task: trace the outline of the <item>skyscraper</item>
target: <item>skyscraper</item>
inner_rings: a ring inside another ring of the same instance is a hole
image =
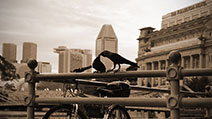
[[[17,62],[16,58],[16,54],[17,46],[15,44],[11,43],[3,43],[3,54],[2,54],[4,58],[5,56],[6,60],[12,63],[13,63]]]
[[[23,50],[22,61],[20,62],[25,63],[28,61],[28,60],[32,58],[33,59],[37,59],[37,44],[30,42],[24,42],[23,45]]]
[[[59,54],[59,61],[58,68],[59,66],[58,72],[61,73],[67,73],[74,70],[74,69],[84,67],[91,65],[92,59],[92,55],[91,50],[75,49],[69,49],[64,46],[59,46],[58,48],[54,48],[54,52]],[[90,70],[87,70],[87,72],[91,72],[91,68]]]
[[[69,49],[73,52],[76,52],[81,54],[82,58],[82,67],[86,67],[92,64],[92,51],[89,49]],[[93,70],[89,69],[87,70],[86,71],[86,72],[90,72]]]
[[[69,50],[64,46],[59,46],[58,48],[54,48],[54,52],[59,54],[58,70],[58,73],[63,73],[67,72],[67,67],[69,66],[69,62],[67,62],[68,58],[67,50]]]
[[[96,56],[98,56],[102,51],[106,50],[117,53],[118,51],[118,40],[114,31],[112,25],[108,24],[104,24],[106,25],[103,25],[97,37],[96,42]],[[105,64],[107,69],[109,69],[113,66],[112,62],[108,59],[107,58],[103,58],[102,60],[104,64]]]

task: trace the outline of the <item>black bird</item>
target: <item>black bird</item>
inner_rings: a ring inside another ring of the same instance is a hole
[[[103,73],[101,72],[106,72],[106,68],[104,64],[102,63],[100,59],[100,55],[98,55],[93,62],[92,67],[97,70],[97,72]]]
[[[99,73],[106,72],[106,68],[104,64],[102,63],[100,59],[100,55],[97,57],[96,57],[92,64],[92,65],[85,67],[75,69],[72,71],[70,72],[82,72],[93,67],[96,71],[97,72],[101,72]]]
[[[108,71],[113,71],[116,67],[117,63],[119,67],[118,68],[116,71],[119,71],[121,67],[120,64],[128,64],[135,67],[138,67],[137,63],[135,63],[131,61],[130,61],[116,53],[114,53],[106,50],[104,51],[100,54],[101,56],[109,58],[114,64],[114,65],[113,69],[112,69]]]

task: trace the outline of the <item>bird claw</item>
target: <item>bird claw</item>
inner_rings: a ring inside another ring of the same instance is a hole
[[[112,72],[114,70],[112,69],[108,70],[106,71],[108,72]]]
[[[93,73],[100,73],[98,71],[94,71]]]
[[[105,72],[97,71],[92,72],[95,73],[103,73]]]
[[[107,70],[107,72],[112,72],[113,71],[115,73],[120,71],[121,70],[116,70],[110,69],[112,70]]]
[[[121,71],[119,70],[114,70],[114,73]]]

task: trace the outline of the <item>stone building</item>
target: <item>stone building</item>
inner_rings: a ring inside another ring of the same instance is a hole
[[[7,58],[5,59],[11,63],[16,63],[17,62],[16,58],[17,50],[16,52],[17,48],[17,45],[12,43],[3,43],[2,56],[5,58]]]
[[[37,59],[37,44],[30,42],[24,42],[23,45],[23,51],[22,58],[21,62],[24,63],[25,63],[30,59]]]
[[[212,68],[212,14],[204,16],[185,22],[178,24],[156,31],[151,27],[147,27],[140,29],[140,35],[138,39],[139,43],[139,48],[137,61],[142,70],[161,70],[165,69],[168,65],[167,56],[170,51],[175,50],[179,50],[182,55],[182,62],[181,64],[185,69],[190,68]],[[144,78],[140,78],[138,82],[139,85],[143,85],[148,86],[146,85],[157,86],[163,84],[165,84],[165,80],[158,78],[158,80],[147,80]]]
[[[161,26],[163,28],[161,29],[166,28],[179,24],[180,24],[184,22],[187,22],[200,17],[205,16],[206,16],[212,13],[212,0],[204,0],[200,2],[189,6],[172,12],[167,14],[163,16],[162,17],[162,22]]]

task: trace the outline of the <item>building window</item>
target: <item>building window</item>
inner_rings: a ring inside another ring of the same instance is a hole
[[[209,53],[208,56],[208,66],[206,67],[212,68],[212,53]]]
[[[193,68],[199,68],[199,55],[194,55],[193,58]]]
[[[209,63],[212,63],[212,54],[209,54],[208,57]]]
[[[195,19],[199,17],[199,14],[194,14],[193,16],[192,14],[192,19]]]
[[[173,21],[169,23],[169,26],[171,26],[175,25],[175,21]]]
[[[142,66],[142,70],[145,70],[145,66]]]
[[[177,21],[177,25],[178,24],[182,23],[182,19],[178,19]]]
[[[189,57],[184,57],[184,67],[185,69],[190,68],[190,57],[188,56]]]
[[[167,28],[168,26],[168,24],[163,24],[162,26],[163,28]]]
[[[163,59],[163,61],[161,61],[161,70],[165,70],[166,66],[165,62],[166,63]]]
[[[212,33],[209,33],[209,37],[211,37],[212,35]]]
[[[185,22],[190,20],[190,15],[189,17],[185,17],[184,20]]]
[[[147,63],[147,70],[152,70],[152,63]]]
[[[154,62],[154,70],[158,70],[158,62]]]
[[[206,16],[208,13],[208,11],[203,11],[205,12],[201,12],[201,16]]]

